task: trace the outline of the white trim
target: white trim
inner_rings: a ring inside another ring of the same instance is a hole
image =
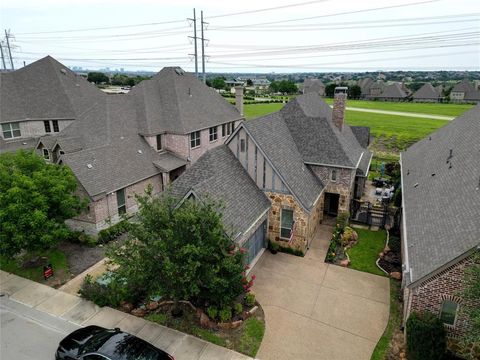
[[[402,203],[402,228],[403,232],[404,246],[405,256],[403,257],[405,261],[404,266],[403,273],[404,277],[407,272],[409,276],[409,282],[412,283],[412,273],[413,269],[410,268],[409,263],[408,244],[407,239],[406,216],[405,198],[404,177],[404,172],[402,160],[402,153],[400,153],[400,157],[399,161],[400,163],[401,179]]]
[[[268,208],[254,221],[250,227],[243,232],[243,234],[247,234],[254,226],[254,225],[258,223],[258,221],[260,221],[263,216],[270,210],[270,207]]]
[[[267,248],[263,247],[262,248],[254,259],[247,265],[249,265],[249,269],[246,271],[246,275],[249,275],[253,268],[259,260]]]
[[[368,179],[369,170],[370,168],[371,162],[373,158],[373,154],[371,154],[369,162],[367,168],[366,174],[363,176],[366,177]]]
[[[343,169],[350,169],[355,170],[358,168],[354,167],[346,166],[336,165],[328,164],[324,164],[309,162],[303,162],[308,165],[320,166],[333,167]]]
[[[359,165],[361,161],[361,159],[362,159],[365,152],[362,152],[361,156],[360,156],[358,161],[357,162],[356,167],[357,169]]]

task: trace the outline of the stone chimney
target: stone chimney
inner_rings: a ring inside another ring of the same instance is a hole
[[[348,87],[336,87],[334,91],[334,99],[333,106],[332,121],[335,126],[341,131],[343,131],[344,120],[347,95]]]
[[[243,95],[244,90],[243,86],[235,86],[235,105],[238,111],[240,112],[241,116],[244,116],[244,107],[243,103],[244,93]]]

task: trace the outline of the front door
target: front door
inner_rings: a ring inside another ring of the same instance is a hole
[[[245,247],[248,251],[247,264],[251,264],[252,262],[266,245],[265,243],[266,235],[266,227],[267,221],[265,220],[250,238],[245,245]]]
[[[338,215],[339,199],[340,195],[339,194],[331,193],[326,193],[325,196],[324,208],[324,212],[329,215],[336,216]]]

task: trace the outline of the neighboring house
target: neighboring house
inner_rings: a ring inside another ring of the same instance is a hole
[[[455,85],[452,90],[450,94],[450,99],[452,102],[473,103],[480,103],[480,90],[476,89],[470,82],[466,77],[463,81]]]
[[[360,86],[361,90],[361,98],[363,99],[370,100],[374,100],[378,98],[383,92],[385,88],[385,83],[382,81],[375,81],[369,77],[358,80],[357,85]]]
[[[342,92],[335,94],[333,110],[315,93],[298,96],[278,112],[240,124],[232,135],[226,140],[226,150],[216,149],[205,154],[172,185],[172,191],[180,198],[188,197],[191,191],[202,196],[209,193],[217,199],[225,199],[226,206],[225,213],[241,215],[249,211],[248,219],[235,219],[246,223],[237,226],[240,242],[247,241],[244,228],[260,232],[257,239],[249,242],[257,249],[251,253],[256,257],[266,244],[265,235],[270,241],[305,253],[324,214],[336,215],[340,212],[349,211],[351,199],[361,197],[372,154],[358,142],[368,145],[369,128],[352,128],[344,123],[346,88]],[[258,199],[270,199],[268,218],[263,206],[257,206],[254,197]],[[222,187],[215,177],[221,177]],[[227,219],[226,224],[230,225],[233,221]],[[252,185],[259,191],[253,192]],[[233,186],[234,178],[238,183]]]
[[[325,86],[323,82],[319,79],[315,78],[307,78],[304,80],[303,89],[303,94],[314,93],[316,93],[321,96],[325,96]]]
[[[392,83],[394,84],[387,85],[379,95],[371,96],[379,100],[386,101],[402,101],[406,100],[409,94],[408,93],[405,88],[401,84],[397,83]]]
[[[442,86],[435,87],[430,83],[425,83],[420,89],[415,92],[412,96],[414,102],[440,102],[443,100],[442,91],[443,90]]]
[[[464,269],[474,261],[472,255],[480,249],[480,107],[477,106],[454,120],[444,127],[407,149],[401,156],[402,191],[403,195],[402,243],[404,307],[404,323],[413,311],[429,311],[439,316],[444,322],[450,339],[461,337],[469,328],[469,320],[460,309],[465,306],[480,306],[480,299],[476,303],[463,300],[461,294],[465,287],[464,276]]]
[[[165,68],[151,79],[143,81],[125,95],[107,95],[51,57],[46,57],[19,70],[2,75],[1,99],[2,151],[25,147],[35,139],[35,148],[47,161],[68,164],[79,182],[79,192],[90,200],[88,210],[76,218],[68,221],[71,226],[93,233],[118,221],[123,214],[134,213],[137,209],[135,194],[142,193],[148,185],[152,186],[154,194],[159,193],[208,150],[222,144],[243,118],[237,109],[224,100],[218,93],[179,68]]]

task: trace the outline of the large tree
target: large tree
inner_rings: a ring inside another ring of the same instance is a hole
[[[219,205],[207,200],[199,201],[187,200],[179,207],[176,200],[165,194],[160,198],[154,198],[149,194],[138,198],[140,208],[138,220],[130,231],[131,239],[121,246],[114,247],[107,253],[112,262],[119,266],[115,274],[115,278],[125,282],[134,301],[138,301],[147,296],[161,295],[174,301],[189,300],[201,305],[211,305],[220,307],[229,306],[244,290],[244,277],[243,252],[235,246],[234,242],[224,229]]]
[[[87,76],[87,80],[96,84],[106,83],[107,84],[109,83],[109,79],[108,76],[101,72],[89,72]]]
[[[294,94],[298,92],[298,89],[295,83],[291,81],[287,80],[282,80],[280,81],[275,81],[271,82],[270,86],[270,90],[275,93],[290,94]]]
[[[226,86],[225,79],[224,77],[215,77],[212,82],[212,86],[216,89],[225,89]]]
[[[64,223],[65,219],[73,217],[79,213],[85,205],[75,193],[77,182],[71,170],[67,166],[46,163],[44,159],[34,153],[20,150],[16,153],[6,153],[0,155],[0,251],[2,255],[13,256],[23,251],[40,251],[55,245],[69,235],[68,229]]]

